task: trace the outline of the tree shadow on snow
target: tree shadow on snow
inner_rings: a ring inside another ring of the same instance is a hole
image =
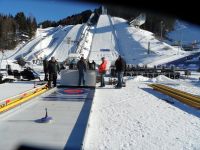
[[[199,118],[200,118],[200,111],[197,109],[189,106],[167,95],[161,93],[150,88],[141,88],[141,89],[150,94],[158,98],[158,100],[160,100],[164,101],[169,104],[174,106],[175,107],[180,109],[187,113],[195,116]]]

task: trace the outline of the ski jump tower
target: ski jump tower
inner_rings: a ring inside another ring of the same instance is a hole
[[[105,14],[107,14],[107,10],[103,5],[102,8],[102,12],[103,16]]]
[[[140,14],[140,15],[131,21],[130,20],[130,25],[134,26],[139,27],[145,23],[146,19],[146,15],[143,13]]]

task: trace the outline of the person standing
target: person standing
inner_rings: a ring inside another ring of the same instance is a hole
[[[118,80],[118,82],[116,86],[116,88],[122,88],[123,80],[123,75],[126,67],[126,63],[124,59],[119,55],[119,56],[115,62],[116,72]]]
[[[48,87],[51,88],[51,83],[53,80],[53,84],[55,88],[57,84],[57,75],[60,71],[59,65],[55,58],[56,57],[51,57],[51,59],[48,63],[48,67],[49,77]]]
[[[84,72],[86,72],[86,64],[84,60],[84,57],[80,57],[82,58],[78,61],[77,66],[77,68],[79,72],[79,78],[78,85],[81,86],[81,82],[83,82],[83,85],[85,85]]]
[[[43,61],[43,69],[45,76],[44,81],[48,81],[48,61],[46,57]]]
[[[76,62],[77,61],[73,58],[71,62],[70,61],[69,69],[75,69]]]
[[[101,57],[102,62],[99,66],[98,71],[99,69],[99,73],[101,77],[101,82],[100,87],[105,87],[105,82],[104,78],[106,73],[107,62],[103,56],[102,59]]]
[[[94,70],[96,69],[96,62],[95,64],[94,59],[91,64],[92,64],[92,65],[91,69]]]

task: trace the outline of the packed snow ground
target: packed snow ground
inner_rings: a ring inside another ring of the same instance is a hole
[[[158,93],[147,85],[153,81],[145,82],[148,78],[141,77],[137,77],[127,81],[127,86],[122,89],[114,89],[113,86],[109,85],[104,88],[97,88],[91,113],[87,135],[84,148],[87,150],[94,149],[113,149],[118,150],[127,149],[125,150],[140,149],[164,150],[171,149],[199,149],[200,131],[200,112],[197,110],[183,104],[165,95]],[[163,81],[167,81],[166,77],[162,77],[157,78],[156,82]],[[167,103],[166,100],[175,102],[173,104]],[[198,92],[199,88],[195,91]]]

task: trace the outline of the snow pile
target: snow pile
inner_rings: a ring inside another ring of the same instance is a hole
[[[133,81],[138,82],[145,82],[149,81],[149,78],[147,77],[140,76],[136,76],[133,80]]]
[[[177,84],[177,82],[176,81],[169,78],[163,75],[160,75],[155,78],[152,78],[151,81],[154,82],[159,83],[163,83],[168,84],[166,83],[171,84]]]
[[[152,82],[156,83],[171,84],[177,84],[177,81],[174,80],[167,77],[163,75],[160,75],[156,77],[151,79],[152,78],[145,77],[140,75],[133,78],[134,83],[135,82]]]

